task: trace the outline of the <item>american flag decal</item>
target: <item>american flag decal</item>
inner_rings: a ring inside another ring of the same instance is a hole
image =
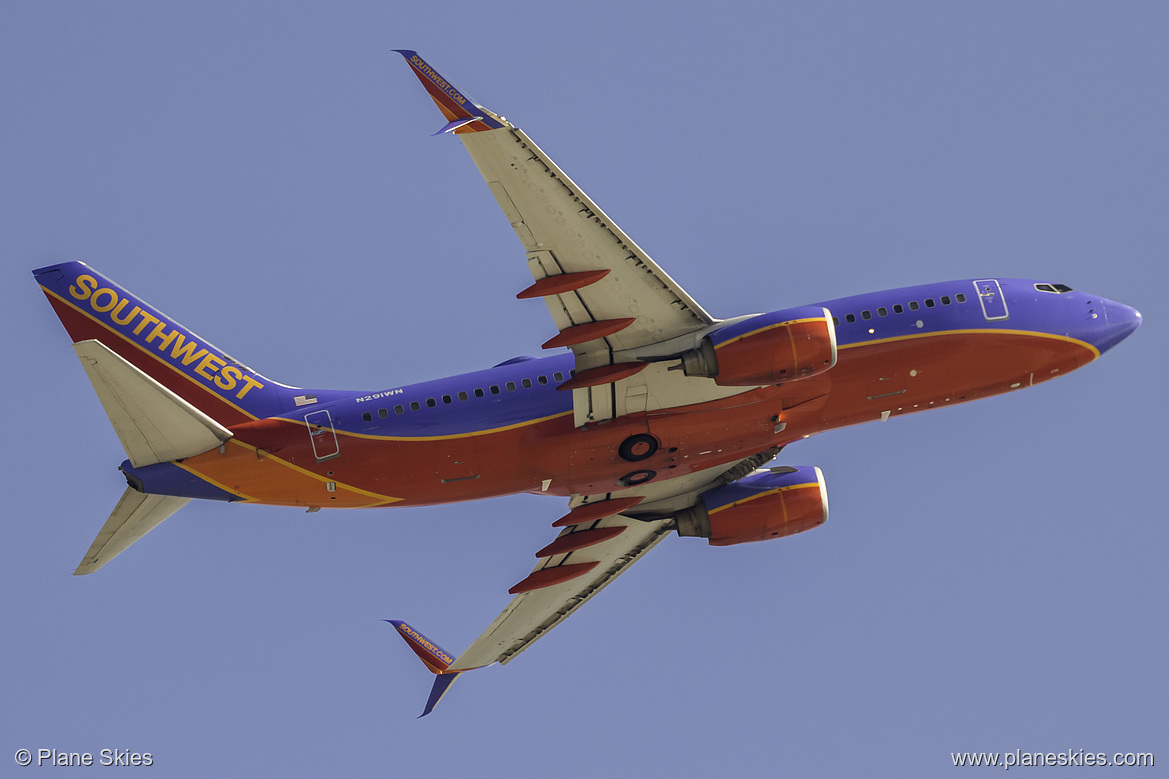
[[[316,403],[317,399],[315,395],[298,395],[293,398],[296,406],[299,407]]]

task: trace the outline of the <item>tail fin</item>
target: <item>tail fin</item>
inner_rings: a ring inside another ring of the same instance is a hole
[[[394,626],[402,637],[432,673],[437,675],[423,712],[420,718],[431,713],[455,679],[466,670],[448,671],[455,658],[402,620],[384,620]]]
[[[34,270],[34,275],[74,342],[96,341],[198,411],[226,427],[282,413],[292,405],[290,389],[260,375],[81,262],[69,262]]]

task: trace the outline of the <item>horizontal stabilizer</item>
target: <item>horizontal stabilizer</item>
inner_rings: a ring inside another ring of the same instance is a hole
[[[191,499],[168,496],[144,494],[128,487],[124,494],[100,531],[80,564],[73,575],[84,575],[96,571],[186,504]]]
[[[136,468],[193,456],[209,451],[233,436],[228,430],[114,352],[96,339],[75,343],[74,347],[122,444],[131,463]]]

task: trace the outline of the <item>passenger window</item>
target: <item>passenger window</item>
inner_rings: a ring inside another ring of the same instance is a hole
[[[505,384],[507,391],[512,392],[516,391],[516,384],[510,381]]]
[[[378,412],[379,417],[383,419],[388,418],[389,414],[388,409],[384,408],[380,408]]]
[[[394,412],[397,416],[405,413],[405,408],[400,404],[394,406]]]
[[[839,326],[840,322],[839,318],[835,316],[833,316],[833,322],[834,326]]]
[[[528,378],[524,378],[521,383],[524,388],[532,388],[532,381]]]
[[[860,313],[862,313],[862,318],[866,320],[868,320],[872,318],[872,313],[868,310],[864,310]]]
[[[932,308],[936,305],[934,300],[928,297],[925,301],[927,308]]]
[[[369,411],[362,414],[362,418],[364,422],[372,422],[372,415]]]
[[[955,297],[956,301],[959,303],[964,303],[966,302],[966,298],[964,294],[959,293]]]
[[[547,377],[543,375],[539,375],[537,378],[538,383],[542,385],[547,385],[548,381]]]
[[[427,398],[426,403],[427,407],[432,408],[437,407],[437,402],[435,398]]]
[[[951,299],[947,296],[942,296],[940,299],[942,304],[945,305],[950,305],[951,303]]]
[[[467,401],[469,397],[467,391],[459,391],[457,396],[460,401]]]
[[[915,311],[919,310],[920,306],[916,301],[910,301],[909,306],[910,310]]]
[[[410,404],[410,411],[419,411],[421,407],[420,403],[417,401],[411,401]]]
[[[850,313],[846,315],[846,321],[849,323],[854,323],[856,320],[855,314]]]
[[[453,402],[452,396],[448,395],[442,395],[442,403],[449,405]]]
[[[884,317],[888,315],[888,310],[884,307],[878,307],[877,312],[880,317]]]
[[[499,385],[490,385],[489,389],[492,395],[499,395],[501,392]]]
[[[901,314],[905,311],[901,304],[896,304],[892,307],[895,314]]]
[[[485,395],[483,388],[474,388],[474,396],[477,398],[483,398]]]
[[[553,375],[553,379],[558,382],[563,381],[563,374],[560,372],[555,372]]]

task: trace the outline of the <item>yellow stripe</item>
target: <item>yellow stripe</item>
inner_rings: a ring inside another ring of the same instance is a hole
[[[811,487],[819,487],[819,482],[811,482],[794,485],[790,485],[783,487],[762,492],[727,505],[720,507],[709,512],[710,514],[714,514],[726,509],[736,507],[760,498],[766,497],[786,491]]]
[[[995,334],[1018,335],[1051,339],[1079,345],[1090,351],[1095,359],[1100,356],[1099,350],[1091,344],[1071,337],[1036,331],[990,328],[975,329],[948,330],[914,334],[852,343],[838,346],[838,350],[841,350],[913,339],[917,339],[949,335],[974,334]]]
[[[826,317],[815,317],[794,320],[790,320],[766,326],[735,337],[719,344],[715,348],[722,348],[742,339],[753,336],[759,333],[776,328],[796,324],[808,322],[822,322],[827,321]]]
[[[245,494],[227,486],[198,472],[179,461],[172,461],[174,465],[178,466],[202,481],[205,481],[231,494],[239,496],[246,501],[253,502],[259,502],[253,497]]]
[[[339,430],[335,431],[340,435],[357,438],[385,441],[415,442],[424,441],[441,441],[487,435],[534,425],[551,420],[572,415],[572,410],[544,417],[526,421],[502,427],[473,432],[434,436],[401,437],[397,436],[383,436]]]
[[[257,447],[233,438],[227,442],[244,448],[257,454],[267,461],[274,461],[301,474],[324,483],[333,482],[338,486],[353,492],[375,498],[382,502],[390,503],[398,502],[404,499],[362,489],[326,476],[321,476],[311,471],[300,467],[273,454],[267,453],[260,453]]]
[[[107,330],[125,342],[137,348],[205,392],[229,405],[252,420],[259,418],[220,395],[177,368],[152,351],[132,340],[102,321],[51,290],[41,286],[42,290]],[[536,424],[572,414],[570,411],[539,418],[502,427],[466,433],[434,436],[403,437],[356,433],[342,430],[334,430],[339,435],[360,438],[389,441],[437,441],[487,435]],[[300,424],[300,419],[286,419],[295,424]],[[392,501],[397,501],[402,499],[382,495]],[[278,420],[282,417],[270,417]]]

